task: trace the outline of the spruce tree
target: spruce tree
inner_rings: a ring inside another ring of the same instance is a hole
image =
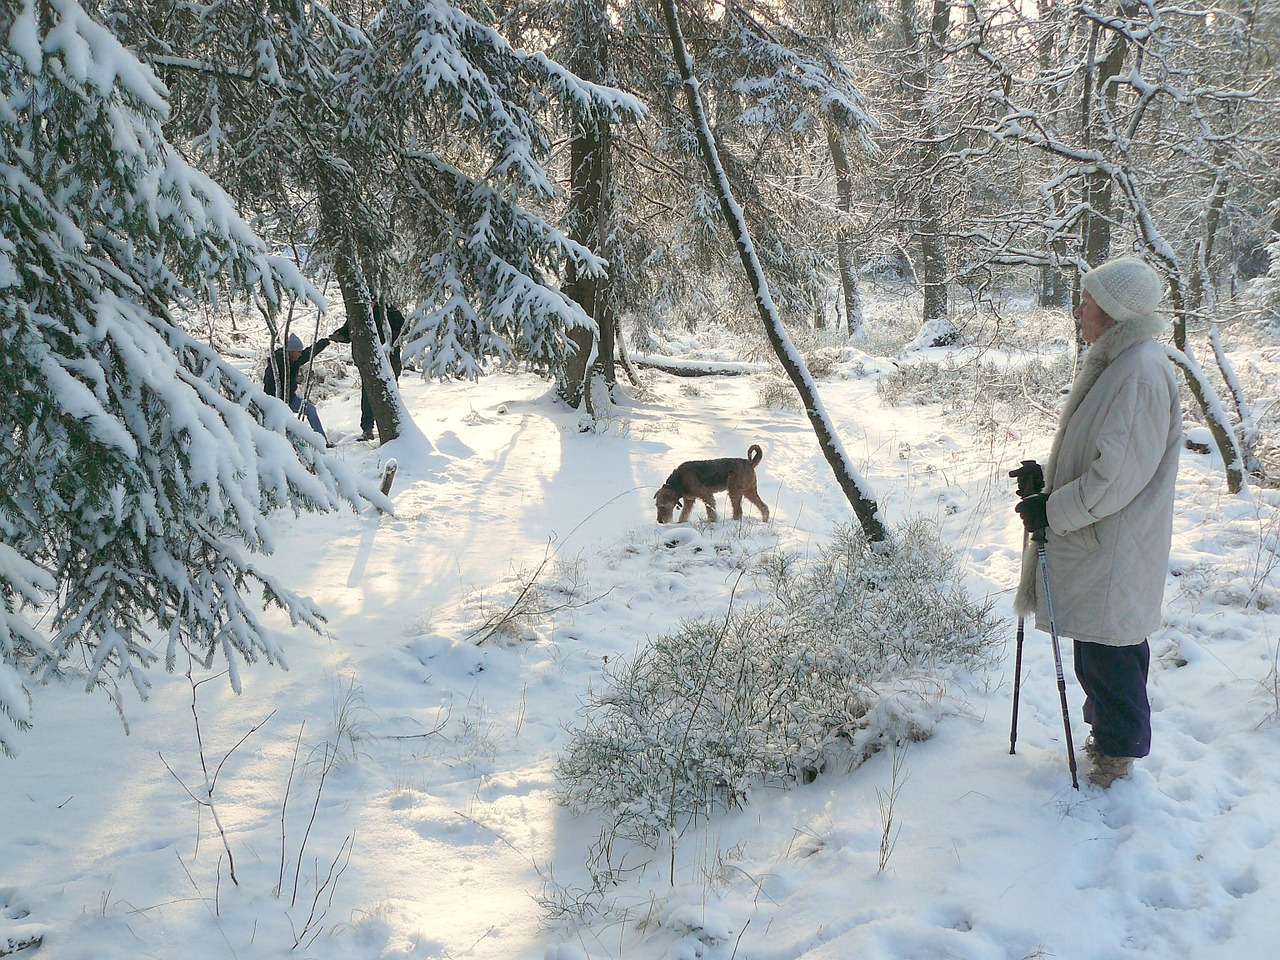
[[[268,514],[275,509],[322,511],[358,501],[360,484],[345,469],[328,462],[318,439],[250,380],[180,329],[175,312],[246,295],[272,311],[285,291],[318,296],[286,262],[271,257],[216,183],[191,168],[166,140],[162,127],[169,111],[164,85],[74,0],[27,0],[0,8],[0,390],[6,398],[0,416],[0,665],[0,752],[11,752],[13,731],[32,721],[32,693],[41,682],[74,670],[90,688],[125,681],[146,697],[149,669],[160,659],[170,670],[189,655],[208,668],[217,660],[238,691],[238,661],[281,660],[281,652],[261,618],[263,604],[282,608],[293,621],[318,627],[321,614],[249,559],[273,549]]]
[[[551,116],[589,114],[610,122],[640,109],[634,100],[602,86],[585,83],[547,56],[515,48],[493,26],[488,5],[467,0],[396,0],[374,5],[340,0],[322,7],[302,0],[215,0],[196,6],[171,0],[110,1],[123,34],[176,93],[175,125],[202,167],[217,176],[245,209],[263,211],[282,241],[287,236],[314,253],[315,278],[333,274],[352,325],[353,355],[369,390],[383,441],[393,438],[403,424],[388,365],[378,363],[371,306],[384,299],[407,307],[406,351],[432,376],[478,377],[491,364],[522,363],[543,374],[562,370],[567,329],[592,322],[559,288],[559,271],[567,261],[592,274],[604,269],[601,260],[544,216],[557,187],[545,169],[551,151]]]

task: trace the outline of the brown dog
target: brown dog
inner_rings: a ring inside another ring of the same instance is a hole
[[[697,501],[704,502],[708,521],[717,520],[714,493],[728,491],[735,521],[742,518],[742,501],[744,497],[757,507],[764,521],[769,521],[769,509],[758,495],[755,468],[762,460],[763,452],[759,445],[751,444],[746,458],[724,458],[686,462],[677,467],[654,496],[657,506],[657,523],[671,523],[675,507],[682,506],[679,522],[687,522]]]

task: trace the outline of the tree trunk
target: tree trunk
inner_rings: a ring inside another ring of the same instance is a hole
[[[1119,75],[1127,54],[1127,40],[1123,34],[1116,32],[1110,41],[1111,45],[1100,61],[1096,59],[1096,48],[1100,38],[1101,27],[1094,21],[1089,44],[1089,60],[1086,66],[1081,106],[1082,141],[1086,149],[1093,147],[1096,132],[1108,130],[1107,118],[1113,116],[1118,88],[1111,81]],[[1099,170],[1086,175],[1084,189],[1087,206],[1083,234],[1083,259],[1090,267],[1096,267],[1109,257],[1113,214],[1113,180],[1108,172]],[[1120,0],[1121,15],[1132,5],[1131,0]]]
[[[925,189],[920,193],[918,208],[918,233],[923,294],[922,321],[926,324],[940,325],[943,329],[931,345],[940,346],[957,341],[958,333],[951,325],[949,319],[948,274],[946,240],[943,230],[943,204],[935,189]]]
[[[1082,143],[1085,149],[1092,149],[1098,131],[1108,131],[1108,117],[1113,117],[1118,87],[1110,81],[1120,74],[1127,52],[1127,41],[1123,34],[1116,33],[1101,60],[1097,60],[1097,47],[1102,38],[1102,28],[1095,20],[1091,25],[1087,60],[1084,71],[1080,119]],[[1082,226],[1081,259],[1092,268],[1108,259],[1110,253],[1114,184],[1111,173],[1105,170],[1095,170],[1083,176],[1084,220]],[[1077,370],[1086,350],[1080,322],[1073,312],[1077,362]],[[1080,295],[1078,283],[1073,290],[1073,307],[1078,305]],[[1120,11],[1122,15],[1130,4],[1130,0],[1120,0]]]
[[[950,10],[948,0],[934,0],[928,32],[918,29],[915,0],[901,0],[899,10],[901,31],[904,41],[913,49],[914,65],[906,83],[910,115],[917,128],[917,140],[912,150],[916,172],[914,233],[918,249],[917,277],[923,291],[921,345],[940,346],[956,342],[960,334],[949,320],[947,244],[945,230],[945,203],[937,180],[943,148],[939,128],[928,100],[933,81],[930,75],[937,60],[935,52],[945,42]]]
[[[829,148],[831,154],[837,189],[838,207],[842,220],[837,236],[837,260],[845,309],[846,327],[850,339],[862,339],[866,337],[863,308],[857,269],[857,253],[851,238],[852,182],[847,154],[840,133],[829,120],[826,125]]]
[[[327,198],[322,198],[322,221],[332,238],[342,238],[334,246],[334,272],[343,300],[347,319],[353,361],[359,373],[363,390],[368,397],[374,416],[380,443],[384,444],[398,438],[409,417],[400,398],[395,378],[386,349],[377,336],[372,296],[365,279],[365,275],[352,251],[354,245],[346,236],[346,230],[336,204]]]
[[[339,253],[335,255],[335,274],[343,299],[350,335],[352,357],[360,376],[362,389],[367,396],[373,413],[380,443],[384,444],[400,437],[407,414],[399,397],[394,374],[386,349],[377,336],[371,295],[346,253]]]
[[[870,542],[882,542],[889,537],[875,501],[851,463],[818,396],[814,383],[788,336],[773,301],[740,207],[732,195],[702,103],[699,88],[680,28],[674,0],[662,0],[662,7],[677,67],[681,76],[701,155],[717,193],[723,216],[735,238],[738,252],[751,285],[766,334],[785,370],[799,392],[823,453]]]
[[[569,235],[578,243],[599,254],[604,251],[611,215],[611,128],[607,117],[594,115],[583,117],[575,126],[570,146]],[[595,329],[575,328],[567,334],[575,349],[566,360],[564,379],[557,392],[569,406],[590,405],[590,380],[599,371],[611,389],[616,382],[615,345],[617,318],[610,306],[610,281],[608,276],[584,276],[574,261],[567,264],[565,292],[595,321]],[[593,3],[584,3],[579,9],[579,34],[591,38],[569,66],[581,77],[607,83],[611,71],[605,8]]]
[[[1072,285],[1062,265],[1068,261],[1069,252],[1067,242],[1058,235],[1058,229],[1046,231],[1046,251],[1049,261],[1040,269],[1039,306],[1072,310]],[[1041,31],[1037,52],[1041,76],[1051,76],[1067,53],[1061,46],[1062,26],[1065,7],[1057,0],[1036,0],[1037,17],[1041,24],[1054,28]],[[1048,215],[1055,224],[1063,222],[1069,197],[1068,191],[1059,184],[1047,199],[1049,206]],[[1065,93],[1061,88],[1051,85],[1045,93],[1048,113],[1052,114],[1057,112]]]

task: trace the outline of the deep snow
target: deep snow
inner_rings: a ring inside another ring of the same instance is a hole
[[[850,514],[801,412],[760,406],[760,374],[694,379],[650,372],[648,393],[615,411],[606,431],[586,434],[535,377],[499,374],[475,383],[425,383],[406,374],[401,391],[431,451],[406,458],[393,489],[394,517],[373,512],[277,518],[279,551],[263,565],[329,614],[326,636],[277,624],[290,669],[244,668],[242,697],[219,678],[193,689],[186,676],[157,674],[150,702],[123,696],[129,735],[105,694],[86,695],[73,677],[38,691],[34,728],[16,740],[21,755],[0,764],[0,946],[42,934],[43,945],[18,956],[99,960],[292,956],[326,958],[685,958],[914,960],[1272,958],[1280,928],[1280,728],[1276,492],[1226,493],[1217,458],[1183,453],[1164,628],[1153,639],[1154,753],[1112,790],[1070,789],[1049,637],[1028,631],[1017,755],[1009,756],[1013,621],[1009,610],[1021,539],[1008,468],[1047,452],[1050,431],[1007,429],[981,435],[935,406],[885,408],[876,397],[874,363],[861,362],[818,384],[850,456],[893,522],[916,513],[936,519],[960,558],[972,593],[992,597],[1010,639],[996,668],[967,675],[943,696],[925,688],[903,696],[934,734],[902,752],[896,781],[891,752],[789,792],[757,790],[746,809],[719,815],[676,840],[676,885],[667,882],[668,851],[627,853],[625,881],[607,892],[599,913],[546,927],[547,906],[569,908],[600,826],[555,804],[554,759],[602,666],[692,616],[722,616],[738,572],[766,550],[812,551]],[[651,495],[678,461],[697,456],[743,455],[752,441],[765,447],[759,485],[774,519],[658,528]],[[349,387],[319,404],[340,458],[372,478],[395,449],[357,443],[358,396]],[[203,784],[195,713],[238,886],[212,816],[187,794]],[[537,570],[536,617],[489,633]],[[1065,643],[1075,743],[1086,733]],[[884,806],[892,793],[891,851],[880,872]],[[1250,354],[1254,365],[1274,365],[1275,349]]]

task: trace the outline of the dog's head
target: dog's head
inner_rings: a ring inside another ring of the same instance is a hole
[[[670,523],[675,509],[681,505],[681,497],[670,488],[664,485],[655,493],[654,498],[657,505],[657,523],[662,524]]]

